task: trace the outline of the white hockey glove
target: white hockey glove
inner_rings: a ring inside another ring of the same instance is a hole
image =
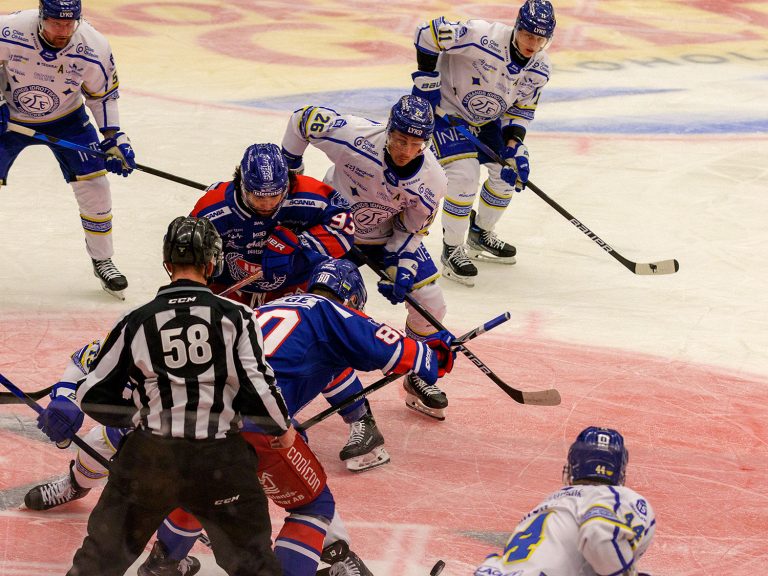
[[[500,177],[508,184],[514,187],[516,192],[521,192],[529,178],[530,170],[529,157],[527,148],[522,142],[518,142],[511,146],[507,146],[501,150],[500,157],[508,164],[501,170]]]
[[[441,83],[440,72],[436,71],[431,72],[421,71],[416,71],[411,74],[414,85],[412,89],[412,95],[421,97],[429,101],[433,109],[439,108],[441,101]]]
[[[105,160],[105,166],[108,171],[126,177],[136,168],[135,155],[130,140],[124,132],[117,132],[113,136],[105,138],[99,145],[101,151],[109,155]]]

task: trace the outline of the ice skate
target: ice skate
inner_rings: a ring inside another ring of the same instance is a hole
[[[412,409],[427,415],[438,420],[445,420],[445,409],[448,405],[447,397],[435,384],[428,384],[423,380],[414,374],[409,374],[403,383],[404,388],[406,392],[406,405]]]
[[[390,457],[384,446],[384,439],[377,426],[375,420],[371,414],[367,414],[351,424],[350,435],[346,444],[339,454],[340,460],[345,461],[348,471],[359,472],[383,465],[390,461]]]
[[[191,576],[200,571],[201,563],[194,557],[188,556],[181,560],[175,560],[167,557],[167,551],[162,543],[158,540],[154,544],[149,556],[145,561],[138,569],[137,576]]]
[[[474,281],[478,271],[467,255],[467,248],[463,245],[453,246],[443,243],[443,251],[441,257],[441,261],[444,265],[443,272],[443,276],[466,286],[474,286]]]
[[[75,461],[71,461],[69,474],[61,479],[37,486],[31,489],[25,496],[24,502],[27,508],[40,511],[49,509],[84,497],[90,492],[90,488],[82,488],[76,482],[72,470]]]
[[[475,224],[476,213],[473,209],[470,214],[470,225],[467,242],[468,249],[466,254],[472,259],[492,262],[510,265],[515,264],[516,248],[500,239],[494,232],[482,229]]]
[[[128,286],[127,279],[116,267],[110,258],[102,260],[92,260],[94,275],[101,281],[103,289],[108,293],[121,300],[125,300],[124,291]]]
[[[317,571],[316,576],[373,576],[373,574],[367,567],[357,554],[349,550],[348,544],[340,540],[324,548],[320,559],[331,566]]]

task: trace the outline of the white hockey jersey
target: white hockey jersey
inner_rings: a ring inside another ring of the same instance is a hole
[[[0,65],[3,69],[0,75],[0,88],[9,104],[11,120],[30,124],[54,121],[67,115],[81,107],[84,98],[100,129],[120,128],[117,104],[119,82],[109,42],[86,21],[82,21],[67,46],[59,50],[50,49],[40,39],[38,33],[38,10],[27,10],[0,16]]]
[[[502,553],[489,555],[475,571],[475,576],[604,576],[633,575],[637,573],[637,560],[644,554],[651,542],[655,531],[655,514],[649,503],[636,492],[624,486],[580,485],[561,488],[523,518],[509,539]]]
[[[290,154],[301,156],[310,143],[324,152],[334,165],[326,180],[350,203],[355,223],[355,242],[360,244],[385,245],[390,252],[415,251],[436,215],[439,203],[447,190],[447,177],[430,149],[424,151],[421,167],[408,177],[401,179],[385,164],[384,151],[387,135],[385,126],[377,122],[352,115],[342,115],[329,108],[308,106],[294,112],[291,117],[282,142],[283,148]]]
[[[512,57],[509,49],[514,28],[501,23],[478,20],[469,20],[465,22],[449,22],[441,17],[417,27],[415,41],[416,49],[427,54],[439,55],[437,69],[441,75],[441,106],[448,114],[461,117],[472,125],[479,126],[498,119],[502,119],[502,126],[515,124],[527,128],[534,115],[542,89],[549,80],[551,63],[548,54],[543,51],[536,53],[522,69]]]

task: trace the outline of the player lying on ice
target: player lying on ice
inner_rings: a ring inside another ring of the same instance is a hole
[[[425,342],[417,341],[384,324],[377,323],[361,312],[368,297],[362,278],[355,264],[342,260],[329,260],[316,267],[309,281],[309,293],[284,297],[256,309],[264,335],[264,346],[291,416],[322,392],[324,386],[339,370],[351,366],[363,370],[381,369],[385,373],[415,373],[427,382],[433,382],[451,370],[455,354],[449,347],[452,335],[444,333]],[[297,437],[297,444],[317,474],[307,482],[280,450],[271,449],[258,428],[245,421],[242,432],[260,456],[259,476],[269,497],[290,513],[275,543],[275,551],[286,575],[314,575],[321,557],[330,560],[329,551],[340,549],[339,541],[348,543],[349,537],[335,510],[335,504],[320,464],[308,446]],[[178,509],[163,523],[150,556],[139,572],[140,576],[194,574],[200,569],[200,562],[187,555],[200,533],[199,523]],[[74,355],[67,371],[52,392],[53,399],[37,421],[39,426],[54,442],[64,441],[79,429],[84,417],[73,400],[77,380],[81,378],[98,351],[98,343],[92,343]],[[80,451],[67,476],[32,489],[25,498],[26,505],[32,509],[43,510],[83,497],[109,473],[92,458]],[[122,438],[131,429],[96,426],[84,438],[106,458],[113,456]],[[336,557],[334,574],[370,574],[358,556],[351,552]],[[362,440],[371,447],[384,442],[367,430],[361,430]]]

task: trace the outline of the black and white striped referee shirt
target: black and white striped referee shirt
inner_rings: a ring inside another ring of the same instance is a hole
[[[246,416],[272,434],[279,435],[289,426],[287,407],[275,382],[274,373],[264,358],[262,334],[251,308],[215,295],[204,285],[188,280],[180,280],[160,289],[154,300],[126,314],[109,333],[88,375],[77,391],[77,400],[84,412],[104,425],[142,428],[160,436],[193,439],[223,438],[226,434],[239,428],[241,416]]]

